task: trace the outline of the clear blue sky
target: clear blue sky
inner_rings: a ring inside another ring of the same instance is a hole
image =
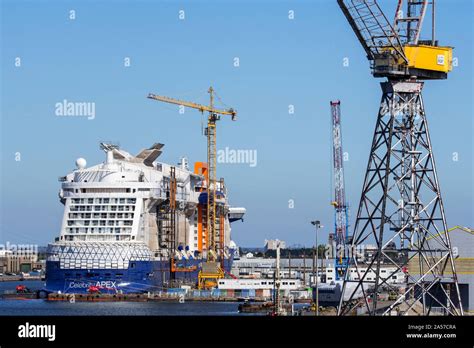
[[[224,164],[218,167],[218,176],[226,178],[232,205],[247,207],[246,222],[234,225],[233,237],[240,246],[262,246],[264,238],[280,238],[291,244],[313,244],[314,234],[310,221],[318,217],[324,225],[321,240],[333,229],[333,210],[331,206],[330,117],[329,100],[342,100],[343,145],[350,157],[345,163],[347,198],[352,207],[352,224],[358,202],[381,93],[378,80],[371,77],[364,53],[335,1],[308,1],[1,1],[1,226],[0,241],[47,244],[59,234],[63,210],[57,195],[60,185],[56,178],[72,171],[76,157],[85,157],[90,165],[103,161],[104,156],[97,143],[104,140],[119,141],[123,148],[134,153],[156,141],[166,144],[161,159],[172,164],[185,154],[191,162],[206,159],[206,140],[200,133],[201,119],[199,113],[189,110],[181,116],[175,107],[146,99],[149,92],[201,102],[207,102],[207,87],[212,84],[224,102],[238,110],[238,122],[221,121],[218,130],[218,148],[253,149],[258,150],[258,165],[252,169],[247,165]],[[438,0],[437,36],[441,44],[452,45],[459,64],[445,81],[428,82],[423,90],[449,225],[473,225],[473,123],[473,5],[471,0]],[[63,100],[96,102],[96,119],[56,117],[54,105]],[[383,1],[391,19],[395,1]],[[76,10],[76,20],[68,20],[69,10]],[[123,67],[124,57],[131,57],[131,67]],[[295,105],[295,115],[288,115],[288,104]],[[295,10],[295,20],[288,20],[288,10]],[[240,57],[240,68],[233,67],[234,57]],[[452,152],[459,152],[459,162],[452,161]],[[350,59],[350,67],[343,67],[343,57]],[[177,18],[181,9],[185,11],[186,20]],[[15,67],[15,57],[21,57],[21,67]],[[294,199],[294,209],[287,208],[289,199]],[[21,161],[15,161],[15,152],[21,152]]]

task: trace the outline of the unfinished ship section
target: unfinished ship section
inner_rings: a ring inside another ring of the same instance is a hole
[[[133,293],[159,290],[182,285],[195,285],[200,271],[209,253],[215,254],[223,274],[229,272],[236,249],[235,243],[231,239],[231,222],[241,220],[246,209],[229,207],[226,188],[223,178],[216,182],[216,237],[218,241],[214,250],[210,250],[207,229],[207,163],[197,161],[191,171],[186,158],[182,158],[176,166],[157,161],[164,145],[158,143],[134,156],[112,144],[100,143],[107,159],[102,163],[88,168],[85,160],[81,158],[76,161],[76,170],[61,178],[61,187],[59,198],[65,207],[60,235],[48,248],[46,291],[69,293],[90,292],[92,288],[105,292]]]

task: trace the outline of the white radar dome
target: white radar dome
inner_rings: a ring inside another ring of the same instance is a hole
[[[85,159],[83,158],[78,158],[75,163],[76,163],[76,167],[79,169],[83,169],[85,168],[87,163]]]

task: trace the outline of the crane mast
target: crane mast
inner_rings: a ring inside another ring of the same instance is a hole
[[[208,233],[210,241],[210,248],[208,258],[208,260],[213,261],[217,258],[216,229],[217,229],[216,222],[217,217],[216,212],[216,188],[217,184],[216,165],[216,156],[217,152],[216,143],[216,121],[219,119],[217,114],[212,110],[214,106],[214,100],[213,89],[211,86],[208,91],[210,95],[210,107],[211,111],[209,111],[208,124],[206,130],[207,142],[208,174],[208,189],[207,187],[208,194],[207,198],[208,202],[207,207],[207,221]]]
[[[341,130],[341,124],[340,101],[330,101],[331,108],[333,145],[333,164],[334,186],[334,200],[331,204],[335,207],[335,224],[336,246],[335,260],[336,278],[338,280],[343,278],[347,267],[346,245],[348,237],[348,209],[346,203],[344,179],[343,158],[343,154]]]

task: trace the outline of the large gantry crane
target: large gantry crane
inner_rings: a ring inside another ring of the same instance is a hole
[[[211,85],[208,91],[210,98],[210,102],[209,106],[158,95],[149,93],[148,98],[159,101],[199,110],[202,113],[209,112],[206,131],[207,141],[207,168],[205,171],[207,198],[207,216],[205,230],[205,240],[210,242],[206,246],[205,254],[207,261],[202,264],[202,268],[199,275],[199,288],[206,287],[206,279],[214,280],[223,277],[224,253],[224,221],[223,216],[224,212],[222,207],[217,207],[217,189],[218,183],[216,175],[216,160],[217,156],[216,141],[216,122],[220,119],[220,115],[231,116],[232,121],[236,121],[237,112],[231,108],[226,110],[214,108],[214,90]],[[217,241],[217,225],[220,225],[219,238]],[[220,256],[220,264],[217,262]],[[220,185],[223,185],[221,180]]]
[[[336,240],[335,263],[335,272],[336,280],[343,280],[347,267],[348,260],[346,247],[348,239],[348,208],[346,203],[344,178],[342,141],[341,124],[340,101],[330,101],[332,122],[333,151],[332,155],[333,159],[334,191],[334,201],[331,202],[335,209],[335,232]]]
[[[440,307],[446,315],[463,315],[463,311],[452,249],[447,227],[443,204],[421,92],[425,80],[445,79],[452,68],[452,48],[438,45],[435,35],[435,0],[408,0],[403,12],[404,0],[398,0],[394,21],[391,25],[376,0],[336,0],[366,53],[374,76],[386,78],[381,84],[383,92],[372,143],[353,235],[348,266],[352,271],[345,274],[337,315],[350,315],[361,309],[370,315],[413,314],[431,315],[433,306]],[[431,39],[420,40],[422,25],[428,10],[431,4]],[[381,306],[378,300],[378,293],[383,290],[398,294],[392,304]],[[375,242],[375,251],[359,255],[366,244]],[[400,275],[404,282],[397,287],[392,280]],[[356,294],[362,292],[364,296],[362,301],[358,300]]]

